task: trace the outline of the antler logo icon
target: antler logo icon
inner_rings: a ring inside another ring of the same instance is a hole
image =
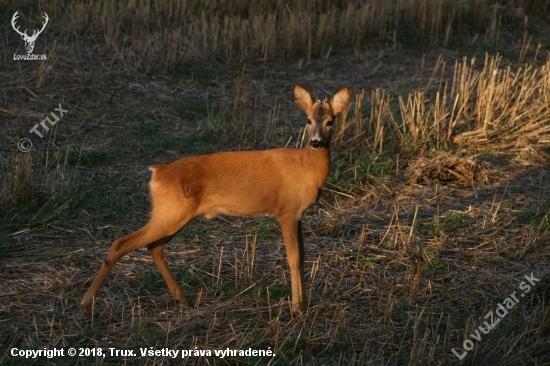
[[[28,54],[32,53],[36,39],[42,32],[46,26],[48,22],[49,18],[47,14],[44,15],[45,21],[40,31],[34,30],[32,36],[27,36],[27,29],[23,32],[19,31],[19,25],[16,29],[16,20],[18,17],[18,10],[13,16],[11,23],[13,28],[16,32],[20,34],[25,43],[25,47]]]

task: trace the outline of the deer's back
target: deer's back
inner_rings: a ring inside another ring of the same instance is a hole
[[[329,161],[317,161],[309,156],[306,149],[284,149],[260,151],[226,152],[183,158],[169,164],[159,165],[151,167],[154,173],[151,182],[151,189],[154,200],[155,190],[167,189],[159,187],[170,185],[171,190],[178,190],[183,200],[195,200],[198,214],[205,214],[208,218],[220,213],[241,215],[245,214],[268,213],[279,214],[285,211],[303,211],[316,200],[328,172]]]

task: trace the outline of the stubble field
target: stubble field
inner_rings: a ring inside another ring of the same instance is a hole
[[[462,1],[410,0],[258,2],[250,0],[206,1],[61,2],[48,0],[36,2],[5,2],[0,5],[0,351],[1,365],[183,365],[550,365],[550,81],[550,1]],[[304,113],[293,103],[292,88],[298,82],[322,100],[346,85],[352,90],[352,103],[338,120],[333,138],[331,171],[320,202],[306,212],[304,222],[308,310],[300,316],[290,313],[290,279],[279,224],[272,216],[197,218],[172,239],[166,252],[167,262],[188,299],[187,306],[177,305],[144,247],[120,259],[100,290],[90,313],[82,314],[79,304],[114,240],[141,228],[149,218],[148,167],[187,156],[221,151],[303,147]],[[14,60],[14,55],[26,55],[23,41],[10,25],[15,11],[22,29],[39,29],[46,11],[50,22],[37,39],[33,53],[48,56],[44,61]],[[15,350],[64,349],[64,357],[26,359],[12,354]],[[60,106],[68,111],[47,132],[39,124]],[[142,355],[143,350],[179,350],[178,357]],[[272,356],[230,355],[227,350],[258,350]],[[26,137],[34,146],[29,152],[21,152],[17,143]],[[68,348],[88,350],[88,355],[67,356]],[[43,138],[29,131],[37,124]]]

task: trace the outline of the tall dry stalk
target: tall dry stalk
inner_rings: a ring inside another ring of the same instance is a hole
[[[498,46],[502,28],[502,14],[507,11],[522,22],[528,12],[540,12],[550,9],[550,0],[531,2],[524,0],[507,1],[506,5],[496,5],[490,0],[471,0],[459,2],[448,0],[373,0],[362,2],[335,0],[299,0],[288,3],[279,1],[259,2],[250,0],[210,1],[187,0],[174,3],[170,1],[136,1],[128,2],[99,0],[92,2],[77,0],[65,5],[51,0],[44,0],[38,6],[65,21],[55,30],[70,39],[80,33],[93,38],[97,44],[125,57],[115,57],[114,61],[123,63],[125,67],[149,71],[158,64],[168,71],[174,70],[174,62],[199,62],[204,60],[229,63],[286,56],[298,56],[309,60],[313,57],[326,57],[330,49],[350,47],[360,51],[369,41],[388,42],[395,47],[398,38],[413,31],[428,37],[432,42],[448,44],[453,33],[460,32],[462,28],[485,29],[484,40],[490,44]],[[10,1],[8,7],[17,8],[17,3]]]
[[[4,204],[7,204],[13,206],[30,202],[34,199],[35,188],[33,185],[33,171],[32,156],[30,152],[22,153],[17,151],[13,157],[10,166],[6,179],[3,178],[2,193],[0,201]]]
[[[342,115],[334,135],[335,145],[344,146],[348,149],[366,149],[377,154],[393,149],[411,151],[448,148],[456,144],[480,146],[487,143],[501,143],[508,146],[531,141],[548,141],[550,132],[550,60],[539,69],[528,63],[524,67],[501,66],[502,58],[498,55],[486,55],[481,69],[476,64],[476,59],[463,58],[461,62],[456,62],[452,71],[452,78],[448,82],[444,62],[437,62],[427,87],[437,82],[440,86],[433,92],[420,90],[404,96],[398,96],[399,110],[395,109],[388,94],[383,90],[374,90],[370,98],[370,117],[364,118],[362,110],[366,100],[364,91],[356,95],[350,110]]]

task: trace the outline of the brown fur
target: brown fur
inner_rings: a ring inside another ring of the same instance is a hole
[[[305,292],[303,268],[304,262],[304,251],[301,227],[302,213],[318,199],[330,168],[330,155],[329,146],[332,128],[328,123],[349,104],[349,90],[345,88],[338,92],[330,103],[318,101],[314,103],[309,92],[297,84],[293,90],[296,102],[307,113],[310,123],[306,126],[310,139],[315,133],[322,142],[321,148],[313,148],[310,141],[305,149],[280,149],[246,152],[226,152],[183,158],[168,164],[151,166],[152,176],[150,183],[152,210],[150,221],[141,229],[114,242],[98,274],[81,302],[85,309],[89,307],[108,273],[122,256],[142,246],[146,246],[174,297],[181,302],[185,301],[183,293],[170,272],[164,259],[163,252],[169,240],[193,218],[200,215],[211,218],[219,214],[242,215],[269,213],[276,215],[280,221],[291,274],[293,310],[305,309]]]

